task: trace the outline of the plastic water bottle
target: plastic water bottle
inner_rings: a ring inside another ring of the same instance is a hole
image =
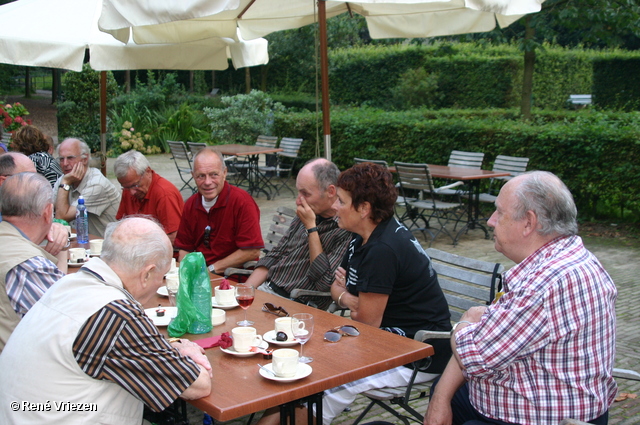
[[[76,208],[76,217],[75,221],[77,237],[77,242],[81,244],[89,243],[88,220],[88,214],[84,203],[84,199],[81,195],[78,200],[78,204]]]

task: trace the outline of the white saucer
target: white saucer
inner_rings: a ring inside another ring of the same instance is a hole
[[[88,260],[87,258],[84,262],[80,262],[82,263],[68,261],[68,267],[80,267],[84,265],[84,264],[88,262]]]
[[[156,291],[158,295],[166,297],[168,297],[168,291],[166,287],[167,286],[163,286],[159,287],[157,291]]]
[[[167,326],[170,322],[172,318],[176,317],[178,312],[177,307],[165,306],[167,307],[158,307],[145,309],[145,312],[152,321],[156,326]],[[156,311],[161,308],[165,310],[164,316],[158,317]]]
[[[89,250],[87,250],[88,255],[91,257],[100,257],[101,255],[101,253],[95,253],[95,254],[93,253]]]
[[[287,340],[288,341],[277,341],[276,338],[276,334],[275,330],[273,330],[266,332],[263,336],[264,341],[265,341],[272,344],[283,346],[292,346],[298,344],[299,344],[299,340],[295,339],[291,341]]]
[[[225,305],[220,305],[216,303],[215,297],[212,297],[212,306],[213,308],[217,308],[225,310],[227,310],[235,308],[239,306],[238,302],[234,300],[234,302],[233,304]]]
[[[288,378],[278,377],[260,368],[259,373],[265,378],[276,381],[283,382],[292,382],[306,377],[310,375],[312,371],[312,367],[307,364],[303,363],[299,363],[297,372],[295,376]],[[270,363],[266,365],[265,364],[264,368],[272,372],[272,363]]]
[[[220,347],[221,351],[238,357],[249,357],[259,353],[255,352],[252,352],[252,351],[240,353],[234,350],[233,346],[232,346],[228,348],[224,348]],[[266,341],[262,341],[258,346],[258,348],[266,350],[269,346],[267,342]]]

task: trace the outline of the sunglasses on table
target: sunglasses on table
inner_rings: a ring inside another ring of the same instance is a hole
[[[279,306],[277,307],[271,303],[265,303],[262,308],[262,311],[265,312],[281,317],[289,317],[289,313],[283,308]]]
[[[328,342],[336,343],[340,341],[343,336],[348,336],[355,337],[360,334],[359,330],[355,326],[349,325],[345,325],[334,328],[328,331],[324,334],[324,340]]]

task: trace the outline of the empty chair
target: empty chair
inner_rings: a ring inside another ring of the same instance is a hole
[[[294,167],[298,159],[299,152],[303,139],[301,138],[295,138],[283,137],[280,142],[280,147],[284,150],[277,153],[278,163],[277,162],[276,172],[277,176],[283,178],[282,182],[276,187],[275,195],[277,195],[282,188],[287,188],[295,197],[295,193],[291,187],[289,187],[288,183],[291,178]]]
[[[258,166],[256,173],[256,178],[255,180],[259,191],[262,190],[269,192],[271,192],[270,188],[276,188],[271,179],[277,175],[277,154],[273,153],[271,154],[265,154],[265,166]],[[262,147],[275,149],[278,142],[278,137],[272,136],[259,135],[255,145]]]
[[[374,160],[359,158],[355,157],[357,158],[354,158],[354,163],[356,164],[361,163],[368,162],[383,166],[383,167],[388,168],[388,164],[387,161],[383,160]]]
[[[194,158],[195,158],[196,154],[201,150],[209,146],[205,143],[197,142],[186,142],[188,148],[190,152],[192,160]]]
[[[194,194],[197,189],[189,183],[193,180],[192,173],[192,163],[190,154],[182,141],[166,141],[170,149],[172,156],[180,177],[184,184],[180,189],[181,191],[188,187]],[[188,180],[185,180],[185,176],[187,176]]]
[[[427,164],[422,164],[395,162],[400,188],[400,194],[406,202],[407,211],[403,217],[410,220],[409,230],[420,230],[425,236],[429,233],[432,242],[440,232],[446,233],[454,242],[454,237],[445,226],[451,220],[459,221],[463,205],[459,202],[444,202],[436,198],[441,191],[462,185],[460,181],[438,188],[434,188],[432,178]],[[438,222],[439,226],[434,234],[430,224],[430,218],[435,218]],[[425,225],[421,227],[417,220],[422,220]],[[418,197],[412,197],[415,192]]]
[[[483,160],[485,154],[481,152],[469,152],[463,151],[453,150],[450,155],[448,165],[450,167],[461,167],[474,168],[481,169]]]
[[[450,155],[448,163],[448,167],[461,167],[479,169],[481,168],[484,157],[484,153],[480,152],[470,152],[453,150]],[[467,185],[463,185],[455,189],[446,189],[441,191],[440,195],[446,196],[453,195],[461,196],[468,193],[469,189]]]
[[[498,155],[494,163],[493,171],[502,171],[511,173],[510,176],[491,178],[490,180],[488,192],[479,194],[479,200],[482,202],[494,203],[502,184],[516,176],[525,172],[530,158],[520,157],[515,157],[502,155]]]

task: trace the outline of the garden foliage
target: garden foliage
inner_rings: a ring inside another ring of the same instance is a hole
[[[212,144],[231,143],[237,143],[254,144],[259,134],[270,135],[274,113],[284,112],[284,107],[279,103],[275,102],[264,92],[253,90],[249,94],[221,97],[221,108],[204,108],[204,113],[210,121]]]
[[[606,209],[615,211],[618,216],[621,209],[640,220],[640,187],[636,184],[640,176],[640,113],[606,113],[586,110],[539,113],[531,123],[519,120],[517,110],[453,110],[431,111],[425,109],[400,112],[393,112],[370,108],[335,108],[332,112],[332,159],[342,169],[352,166],[354,157],[386,160],[391,164],[395,161],[446,164],[452,149],[486,152],[483,168],[490,169],[497,154],[530,157],[529,169],[547,170],[559,175],[573,192],[582,218],[593,218]],[[276,115],[274,135],[293,135],[304,138],[301,154],[304,160],[314,157],[316,150],[315,113],[292,113]]]

